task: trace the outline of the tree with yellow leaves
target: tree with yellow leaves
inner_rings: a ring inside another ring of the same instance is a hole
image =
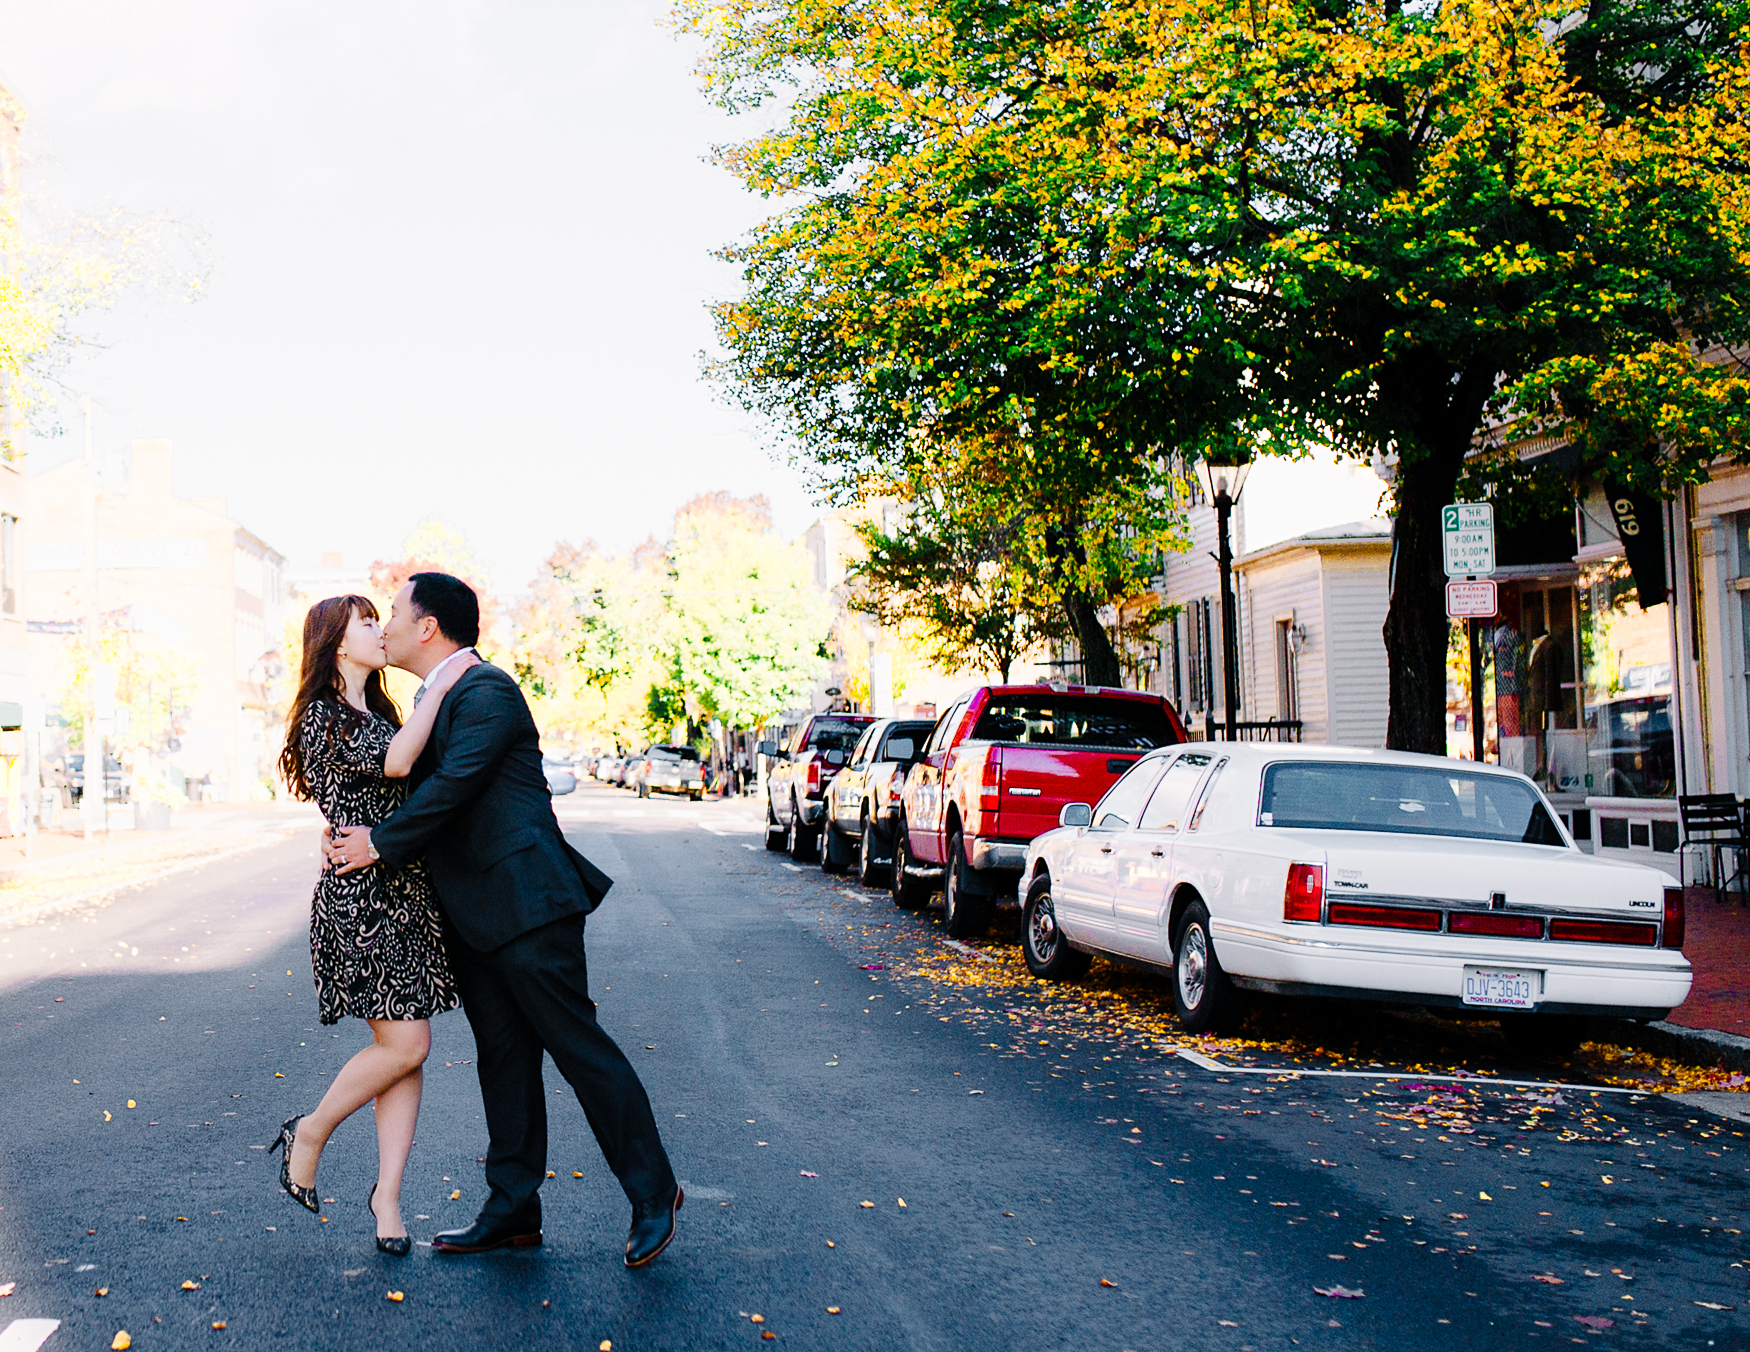
[[[742,267],[747,294],[717,307],[724,376],[748,405],[781,423],[834,492],[899,472],[944,444],[981,444],[1008,456],[1014,485],[1090,499],[1119,481],[1145,488],[1167,452],[1193,457],[1217,445],[1262,454],[1316,442],[1395,464],[1394,564],[1388,618],[1391,746],[1443,752],[1445,643],[1439,515],[1489,418],[1556,420],[1616,478],[1642,484],[1697,478],[1715,455],[1750,455],[1745,368],[1701,355],[1750,338],[1750,54],[1742,0],[1604,0],[1589,8],[1524,0],[682,0],[678,22],[705,40],[705,90],[732,111],[783,97],[778,125],[722,152],[722,162],[782,209],[726,255]]]

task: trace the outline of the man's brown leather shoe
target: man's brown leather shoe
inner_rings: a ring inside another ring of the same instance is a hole
[[[524,1248],[542,1245],[542,1234],[538,1219],[531,1225],[525,1219],[496,1217],[491,1219],[479,1218],[470,1226],[462,1229],[440,1232],[433,1237],[432,1246],[435,1252],[469,1254],[485,1252],[504,1247]]]
[[[671,1198],[660,1197],[635,1204],[625,1257],[625,1265],[629,1268],[641,1267],[653,1261],[671,1242],[676,1232],[676,1214],[684,1202],[684,1193],[677,1185]]]

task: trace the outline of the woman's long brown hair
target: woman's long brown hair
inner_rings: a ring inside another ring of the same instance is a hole
[[[329,736],[351,737],[358,729],[362,716],[344,698],[344,681],[338,665],[338,652],[355,611],[367,619],[378,619],[377,607],[367,598],[354,594],[320,600],[308,610],[303,628],[302,667],[298,691],[289,714],[285,740],[278,763],[281,774],[295,798],[308,801],[314,796],[307,779],[300,733],[304,714],[316,701],[330,701],[343,713],[343,721],[330,727]],[[366,706],[399,727],[401,723],[398,707],[386,691],[380,670],[370,672],[363,687]]]

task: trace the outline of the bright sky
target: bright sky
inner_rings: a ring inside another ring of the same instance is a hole
[[[815,517],[796,474],[770,456],[771,435],[700,382],[698,353],[713,342],[706,301],[735,293],[734,272],[709,256],[769,209],[705,159],[712,143],[740,135],[703,103],[691,75],[691,51],[661,26],[667,0],[150,0],[0,0],[0,71],[27,107],[25,186],[65,209],[170,213],[206,231],[215,263],[208,297],[192,306],[158,302],[101,324],[110,346],[74,375],[94,392],[99,451],[151,436],[173,440],[180,495],[227,495],[234,516],[298,564],[337,549],[349,565],[389,555],[417,521],[433,514],[459,525],[503,592],[524,586],[555,540],[593,537],[616,548],[663,530],[678,503],[709,489],[769,493],[783,531],[796,535]],[[76,412],[65,408],[66,435],[29,445],[35,471],[80,452]]]

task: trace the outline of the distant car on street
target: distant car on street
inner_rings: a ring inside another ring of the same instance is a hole
[[[824,819],[826,791],[869,725],[875,721],[871,715],[844,713],[812,714],[800,723],[782,747],[771,741],[760,742],[759,751],[773,762],[767,772],[766,849],[775,851],[786,850],[799,862],[813,861]]]
[[[703,769],[698,751],[689,745],[653,745],[636,764],[635,785],[639,798],[647,798],[653,793],[685,794],[695,801],[701,800],[703,795]]]
[[[905,774],[920,756],[933,725],[931,719],[889,719],[871,724],[856,745],[845,768],[834,777],[824,795],[825,821],[821,855],[824,872],[839,872],[854,865],[858,881],[868,887],[882,884],[891,861],[894,832]]]
[[[631,789],[636,787],[636,774],[642,758],[638,756],[626,756],[620,760],[615,768],[611,783],[618,787]]]
[[[1690,993],[1683,890],[1656,868],[1593,857],[1576,847],[1540,790],[1523,775],[1486,764],[1391,752],[1267,743],[1194,743],[1147,753],[1093,806],[1077,801],[1060,809],[1060,825],[1029,844],[1023,866],[1023,952],[1031,971],[1048,979],[1075,979],[1095,954],[1170,972],[1177,1016],[1188,1031],[1216,1029],[1232,1020],[1241,991],[1364,998],[1498,1015],[1509,1038],[1531,1052],[1570,1050],[1580,1037],[1581,1016],[1661,1019]]]
[[[569,761],[543,756],[543,770],[550,792],[554,795],[564,795],[575,791],[577,784],[577,777],[574,769]]]

